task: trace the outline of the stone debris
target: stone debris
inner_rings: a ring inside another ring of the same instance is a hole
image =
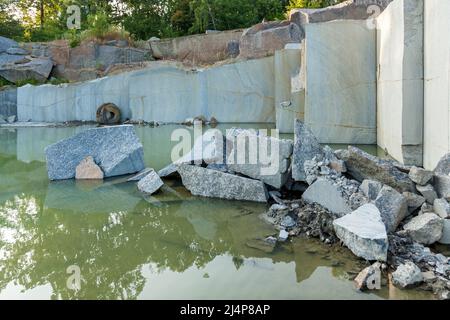
[[[267,202],[268,198],[268,194],[263,182],[218,171],[191,165],[180,164],[182,165],[177,165],[177,170],[181,177],[183,184],[193,195],[234,200],[245,200],[259,202]]]
[[[431,184],[427,184],[429,185],[423,186],[417,185],[416,187],[418,192],[423,195],[428,203],[433,204],[435,199],[438,197],[436,192]]]
[[[414,193],[409,192],[405,192],[402,194],[405,199],[406,199],[408,208],[408,212],[411,213],[415,212],[418,209],[422,207],[426,200],[423,196],[418,195]]]
[[[421,209],[419,213],[419,214],[430,213],[434,213],[434,210],[433,205],[431,205],[425,202],[421,207]]]
[[[284,242],[288,240],[289,234],[286,230],[281,230],[279,234],[278,239],[279,241]]]
[[[434,212],[439,216],[444,219],[446,219],[450,218],[450,206],[449,202],[445,199],[441,198],[443,199],[435,199],[433,206]]]
[[[450,173],[450,153],[448,153],[442,157],[438,163],[434,171],[435,174],[444,175],[449,175]]]
[[[377,181],[366,179],[361,183],[360,189],[368,198],[370,200],[376,200],[377,197],[383,187],[383,184]]]
[[[143,156],[143,148],[132,125],[123,125],[122,126],[104,127],[89,129],[80,133],[70,138],[62,140],[49,146],[45,150],[49,180],[61,180],[74,178],[76,173],[76,168],[81,161],[88,156],[92,156],[94,160],[102,170],[105,177],[111,177],[129,174],[141,171],[145,168]]]
[[[377,262],[372,265],[362,270],[357,276],[354,280],[354,283],[357,290],[368,290],[381,289],[381,263]]]
[[[338,238],[357,256],[365,259],[369,261],[387,261],[388,243],[388,239],[385,226],[382,220],[380,212],[377,207],[372,204],[366,204],[361,207],[350,214],[335,220],[333,223],[334,229]]]
[[[304,165],[307,160],[313,160],[315,157],[317,161],[322,160],[325,156],[325,152],[314,135],[308,127],[300,120],[296,119],[294,128],[295,134],[294,148],[293,153],[292,176],[294,180],[299,181],[306,181],[307,176],[305,172]]]
[[[396,190],[386,185],[380,190],[380,191],[374,203],[381,213],[382,219],[386,226],[387,232],[394,232],[398,226],[408,214],[408,207],[406,198]]]
[[[347,153],[343,153],[343,159],[346,164],[348,173],[354,178],[359,181],[366,179],[376,180],[397,190],[403,192],[407,191],[411,192],[415,192],[415,186],[407,174],[399,170],[391,161],[380,159],[365,152],[358,148],[349,145]]]
[[[152,170],[146,174],[142,179],[138,181],[137,186],[140,191],[146,194],[150,195],[154,193],[160,189],[164,184],[164,183],[157,174],[154,170]]]
[[[447,201],[450,201],[450,174],[445,175],[441,174],[436,174],[434,177],[435,184],[434,185],[437,192],[438,197],[447,199]]]
[[[404,264],[400,265],[395,272],[392,273],[392,281],[395,286],[402,288],[407,288],[416,285],[420,284],[423,280],[423,276],[419,267],[412,262],[409,261]]]
[[[422,168],[420,168],[413,166],[410,170],[409,175],[410,179],[417,184],[421,186],[424,186],[428,184],[433,177],[433,173],[432,171],[428,171]]]
[[[450,245],[450,220],[448,219],[446,219],[442,222],[444,222],[442,234],[441,240],[440,238],[439,243],[444,244]]]
[[[426,245],[430,245],[438,241],[442,238],[443,233],[444,221],[440,217],[433,213],[425,213],[414,218],[404,226],[404,229],[409,236],[415,241],[422,244]]]
[[[290,174],[289,169],[293,146],[291,140],[278,139],[273,137],[263,136],[252,130],[244,130],[237,128],[233,128],[227,131],[226,139],[227,153],[226,164],[230,170],[261,181],[271,186],[279,189],[284,186]]]
[[[319,178],[302,194],[302,199],[309,203],[316,203],[336,214],[339,216],[343,216],[351,212],[352,212],[352,205],[350,199],[351,195],[357,192],[358,186],[350,183],[346,178],[342,177],[341,181],[344,180],[345,182],[340,184],[336,181],[326,178]],[[352,187],[357,190],[354,192],[348,189]]]
[[[102,180],[104,177],[103,171],[101,169],[94,161],[93,157],[92,156],[88,156],[80,162],[80,163],[76,168],[76,170],[75,179],[80,180]]]

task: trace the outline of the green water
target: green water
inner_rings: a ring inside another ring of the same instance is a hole
[[[329,299],[405,299],[432,298],[429,294],[418,291],[400,291],[386,283],[380,291],[369,293],[360,293],[354,290],[351,280],[365,263],[357,259],[346,249],[338,246],[329,247],[312,240],[296,240],[279,246],[270,254],[247,246],[248,241],[277,233],[260,219],[260,214],[268,209],[265,205],[246,202],[226,201],[192,197],[178,182],[168,180],[163,192],[152,197],[143,197],[137,190],[135,184],[125,182],[124,178],[107,179],[104,183],[67,181],[48,182],[43,151],[45,146],[87,128],[85,127],[65,128],[32,128],[0,129],[0,299]],[[159,128],[135,127],[144,146],[146,165],[159,169],[169,162],[171,149],[174,144],[169,138],[175,126],[164,126]],[[68,288],[67,281],[70,275],[66,270],[71,266],[78,266],[81,273],[81,289],[77,291]]]

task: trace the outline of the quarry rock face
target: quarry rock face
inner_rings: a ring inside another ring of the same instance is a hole
[[[76,168],[80,162],[88,156],[92,156],[96,164],[102,169],[105,177],[109,177],[123,175],[138,172],[144,169],[143,151],[143,147],[135,133],[133,126],[129,125],[122,125],[124,126],[104,127],[89,129],[77,134],[71,138],[65,139],[49,146],[45,150],[49,180],[61,180],[74,178],[76,173]]]

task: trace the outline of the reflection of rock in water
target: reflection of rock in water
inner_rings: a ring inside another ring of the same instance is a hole
[[[134,187],[133,185],[113,186],[115,185],[105,186],[98,185],[97,181],[90,181],[76,182],[72,180],[66,181],[57,181],[49,183],[47,191],[47,195],[45,200],[44,207],[50,209],[54,209],[79,213],[106,213],[124,211],[132,211],[143,198],[134,195],[130,187]]]
[[[39,127],[17,128],[17,159],[22,162],[29,163],[32,161],[36,161],[45,162],[45,156],[44,149],[49,145],[91,128],[93,126],[78,126],[74,127]]]
[[[0,154],[15,155],[16,155],[17,135],[17,131],[12,129],[10,129],[0,128]]]

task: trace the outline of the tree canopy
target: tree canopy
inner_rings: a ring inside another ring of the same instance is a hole
[[[117,0],[111,1],[105,0],[0,0],[0,35],[20,40],[31,41],[45,41],[63,38],[94,28],[93,23],[97,21],[97,32],[99,27],[125,31],[137,40],[146,40],[152,37],[165,38],[200,33],[210,30],[226,30],[240,28],[245,28],[260,22],[264,19],[269,20],[284,19],[287,10],[296,7],[318,7],[330,5],[343,0]],[[80,8],[81,18],[81,30],[68,30],[67,21],[69,14],[66,9],[72,5],[76,5]]]

